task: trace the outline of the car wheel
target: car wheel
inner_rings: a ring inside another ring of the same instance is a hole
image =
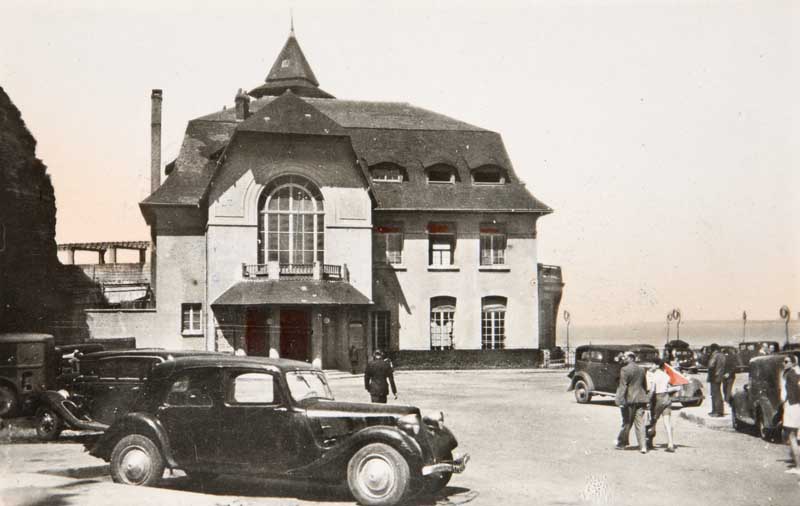
[[[731,412],[732,428],[737,432],[741,431],[743,427],[742,424],[738,419],[736,415],[736,411],[734,407],[732,405],[731,407]]]
[[[755,418],[756,424],[755,426],[756,432],[761,439],[765,441],[770,442],[774,439],[774,431],[768,428],[766,422],[762,413],[760,409],[756,412],[756,416]]]
[[[583,380],[577,380],[574,387],[574,392],[575,398],[578,403],[583,404],[590,402],[592,397],[587,385]]]
[[[50,408],[40,408],[35,415],[35,427],[37,435],[41,440],[50,441],[57,439],[60,434],[64,429],[64,424],[62,419]]]
[[[374,443],[365,446],[357,451],[350,459],[347,470],[347,479],[349,488],[356,501],[365,506],[391,506],[401,502],[409,489],[410,479],[410,473],[408,464],[404,457],[396,450],[390,446],[382,443]]]
[[[0,386],[0,418],[10,418],[16,415],[17,411],[18,403],[16,392],[11,387],[5,386]]]
[[[452,472],[446,472],[436,475],[430,476],[425,478],[424,493],[429,496],[435,496],[447,485],[452,477]],[[450,452],[444,460],[452,461],[452,454]]]
[[[116,444],[112,452],[110,466],[113,482],[135,485],[151,486],[157,484],[162,477],[165,465],[159,449],[148,437],[137,434],[133,434],[124,437]]]

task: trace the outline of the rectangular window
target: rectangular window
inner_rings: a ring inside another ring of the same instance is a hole
[[[229,385],[227,400],[230,404],[271,404],[277,402],[277,397],[275,391],[277,384],[272,375],[267,373],[240,373],[234,377]]]
[[[202,334],[202,304],[198,303],[187,303],[182,305],[182,333],[186,335],[195,335]]]
[[[402,228],[398,226],[378,226],[373,234],[374,240],[374,256],[376,263],[387,263],[393,265],[401,265],[403,261],[403,248],[404,238]]]
[[[498,227],[481,227],[480,232],[480,265],[486,266],[497,265],[505,265],[506,234]]]
[[[456,237],[454,233],[454,227],[447,224],[430,224],[428,228],[429,236],[429,266],[450,266],[454,264],[454,251],[456,243]]]
[[[373,350],[381,350],[385,351],[389,349],[390,339],[390,311],[377,311],[372,313],[373,317],[372,322],[372,326]]]

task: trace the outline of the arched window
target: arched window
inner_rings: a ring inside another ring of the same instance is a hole
[[[506,182],[506,177],[504,172],[500,167],[493,165],[484,165],[472,171],[472,176],[473,184],[502,184]]]
[[[482,300],[482,349],[503,349],[505,338],[505,321],[506,305],[507,299],[504,297],[484,297]]]
[[[430,328],[431,350],[445,350],[454,348],[454,319],[456,299],[452,297],[435,297],[431,299],[430,324]]]
[[[373,181],[388,182],[402,182],[408,180],[405,169],[393,163],[387,162],[382,163],[370,167],[371,177]]]
[[[311,264],[315,261],[324,262],[324,212],[322,196],[317,187],[306,179],[296,176],[285,176],[275,180],[266,187],[260,198],[259,205],[258,238],[258,263],[262,264],[268,261],[277,261],[282,264]]]
[[[456,182],[459,180],[458,176],[458,172],[455,167],[441,163],[430,166],[426,170],[427,183],[447,183],[451,184]]]

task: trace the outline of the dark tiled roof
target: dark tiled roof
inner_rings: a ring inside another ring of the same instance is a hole
[[[339,282],[304,280],[244,280],[235,284],[221,295],[213,302],[211,306],[266,305],[368,305],[372,303],[368,298],[347,282]]]
[[[552,212],[550,208],[533,197],[516,176],[499,134],[405,103],[355,101],[301,97],[288,93],[279,97],[264,97],[250,103],[251,116],[243,122],[237,122],[234,108],[224,109],[189,122],[184,142],[174,170],[158,190],[145,200],[141,205],[200,205],[217,167],[216,159],[236,130],[309,135],[348,135],[357,156],[370,166],[383,162],[393,162],[405,167],[409,175],[409,181],[402,184],[373,183],[372,187],[379,209],[458,210]],[[438,163],[444,163],[456,167],[460,181],[454,185],[428,185],[425,179],[424,169]],[[471,185],[471,170],[486,164],[498,165],[506,172],[506,185]]]
[[[334,97],[318,88],[319,84],[292,31],[289,37],[265,80],[264,84],[250,91],[250,95],[255,97],[270,96],[277,96],[283,94],[287,89],[301,96],[329,98]]]
[[[262,132],[309,135],[347,135],[347,131],[317,109],[292,93],[289,92],[273,100],[257,111],[239,125],[236,131]]]

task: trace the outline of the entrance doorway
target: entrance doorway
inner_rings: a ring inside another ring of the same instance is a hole
[[[269,335],[267,321],[269,314],[267,308],[248,308],[246,312],[245,345],[245,351],[248,356],[266,356],[268,347],[268,337]]]
[[[280,313],[280,356],[284,358],[303,361],[309,361],[310,340],[311,330],[311,314],[309,310],[299,309],[289,309],[281,308]]]

